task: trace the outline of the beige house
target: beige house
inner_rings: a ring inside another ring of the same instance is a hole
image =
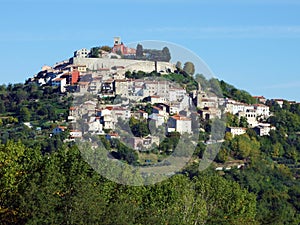
[[[79,92],[83,94],[86,93],[88,93],[89,89],[89,86],[90,82],[78,82]]]
[[[148,95],[151,96],[157,96],[161,97],[165,99],[168,99],[169,97],[169,85],[170,85],[168,81],[144,81],[145,88],[144,86],[144,88],[148,91]]]
[[[130,85],[129,81],[124,79],[119,79],[121,80],[115,80],[114,82],[114,86],[115,94],[118,95],[122,96],[123,97],[128,97],[130,90]]]
[[[79,72],[83,72],[83,73],[87,72],[87,68],[86,65],[77,65],[77,69]]]
[[[216,118],[221,118],[222,113],[220,109],[218,108],[210,108],[206,107],[203,109],[199,110],[200,114],[200,115],[203,119],[208,120]]]

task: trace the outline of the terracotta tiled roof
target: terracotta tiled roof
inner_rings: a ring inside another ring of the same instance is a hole
[[[177,115],[170,117],[176,120],[181,120],[190,121],[191,119],[183,116]]]

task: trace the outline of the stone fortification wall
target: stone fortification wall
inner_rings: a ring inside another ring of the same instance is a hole
[[[138,71],[140,70],[146,72],[151,72],[155,70],[155,62],[151,61],[134,60],[124,59],[117,59],[95,58],[73,58],[73,64],[78,65],[86,65],[88,69],[93,70],[97,70],[103,68],[108,68],[110,69],[115,66],[124,66],[126,71]],[[157,67],[158,71],[167,71],[169,68],[172,72],[176,70],[176,68],[174,64],[166,62],[157,62]]]

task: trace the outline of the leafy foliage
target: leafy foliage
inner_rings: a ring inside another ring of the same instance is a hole
[[[232,161],[244,162],[244,168],[215,172],[212,168],[200,173],[198,163],[206,150],[205,140],[209,139],[208,132],[200,132],[197,146],[192,159],[185,169],[169,179],[155,185],[139,187],[119,185],[106,179],[94,171],[85,161],[76,145],[63,142],[69,134],[56,135],[50,138],[48,133],[59,123],[66,119],[71,100],[67,95],[62,95],[49,86],[41,88],[31,84],[0,85],[0,224],[279,224],[300,224],[300,189],[299,176],[300,142],[299,129],[300,105],[285,102],[282,108],[274,102],[267,102],[273,114],[268,121],[277,128],[269,136],[259,137],[250,128],[245,135],[233,137],[227,134],[215,161],[223,165]],[[133,165],[138,165],[137,153],[117,140],[108,140],[102,137],[98,139],[114,157]],[[249,94],[221,81],[220,85],[224,95],[251,104],[253,100]],[[180,135],[172,132],[157,148],[161,154],[169,154],[177,146]],[[185,73],[169,74],[165,78],[185,85],[186,89],[197,90],[197,83]],[[148,134],[146,122],[132,119],[131,126],[137,136],[142,137]],[[228,123],[232,126],[247,126],[243,119],[239,120],[234,115],[228,115]],[[218,84],[216,79],[207,80],[198,75],[202,87],[210,88]],[[155,75],[141,72],[126,75],[136,77]],[[212,121],[207,121],[203,128],[207,131],[211,130]],[[113,173],[118,173],[115,169],[105,164],[107,170]],[[124,169],[128,179],[133,179],[133,174]],[[144,105],[144,110],[151,112],[151,105]],[[23,123],[30,121],[33,128],[28,127]],[[41,127],[40,131],[35,129]]]
[[[239,90],[233,86],[229,84],[228,85],[225,81],[221,80],[219,83],[220,88],[221,87],[224,97],[227,97],[241,102],[249,104],[253,104],[256,103],[256,100],[247,92],[243,90]]]
[[[183,71],[185,72],[191,76],[193,76],[195,72],[195,67],[193,63],[191,62],[187,62],[184,64]]]

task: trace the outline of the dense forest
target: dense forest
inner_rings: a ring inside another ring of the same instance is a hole
[[[63,142],[68,136],[68,132],[58,135],[51,136],[51,130],[59,125],[65,125],[72,99],[68,94],[59,94],[56,89],[49,87],[39,87],[33,84],[0,85],[0,224],[153,224],[300,224],[300,105],[285,102],[282,108],[276,103],[268,101],[272,114],[268,122],[277,127],[269,136],[260,137],[253,130],[248,129],[246,134],[233,137],[227,132],[220,151],[211,167],[204,171],[199,171],[199,163],[206,147],[202,141],[199,142],[191,163],[180,172],[169,179],[153,185],[135,187],[118,184],[108,180],[95,172],[83,158],[76,144]],[[202,87],[220,84],[218,90],[225,96],[248,103],[255,101],[248,93],[216,79],[205,80],[200,76]],[[221,171],[215,171],[215,165],[228,163],[235,160],[244,161],[244,168]],[[205,133],[200,133],[199,141],[207,139]],[[120,160],[126,160],[126,154],[119,152]],[[186,77],[185,82],[193,86],[192,82]],[[234,123],[234,118],[228,118],[228,123]],[[126,74],[130,76],[139,76],[139,74]],[[181,79],[175,75],[171,79]],[[132,126],[137,126],[134,120]]]

